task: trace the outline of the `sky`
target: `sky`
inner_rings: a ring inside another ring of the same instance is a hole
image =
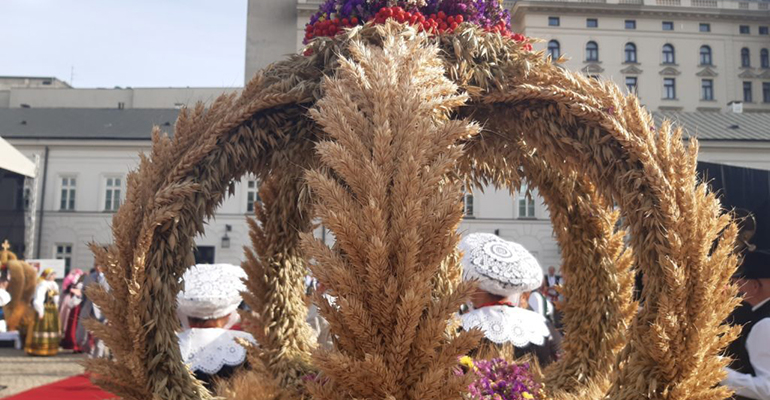
[[[71,83],[77,88],[150,87],[237,87],[244,85],[244,73],[247,9],[247,0],[0,0],[0,76],[53,76]]]

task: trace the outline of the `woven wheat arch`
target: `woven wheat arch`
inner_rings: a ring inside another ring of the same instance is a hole
[[[335,38],[314,40],[312,56],[292,56],[261,71],[238,96],[223,96],[206,110],[201,106],[181,112],[172,139],[155,131],[152,150],[128,179],[128,196],[113,222],[114,244],[105,251],[94,245],[95,256],[106,266],[111,292],[91,291],[110,322],[92,327],[114,352],[114,360],[89,360],[88,368],[104,388],[129,399],[192,399],[212,397],[182,365],[176,339],[175,299],[183,272],[192,264],[193,240],[236,180],[248,172],[260,177],[262,205],[250,222],[252,246],[246,250],[247,302],[256,312],[243,317],[262,348],[249,350],[255,379],[272,379],[287,398],[460,398],[452,366],[478,339],[478,334],[444,335],[449,317],[470,289],[459,282],[456,247],[463,186],[490,184],[516,191],[523,180],[537,188],[547,204],[561,249],[566,283],[564,358],[544,372],[548,396],[557,399],[714,399],[728,397],[725,389],[715,386],[724,362],[717,355],[734,333],[720,323],[735,304],[729,278],[737,262],[731,248],[737,229],[714,196],[695,176],[697,142],[684,143],[681,132],[667,125],[656,127],[635,98],[623,96],[615,86],[570,73],[517,43],[470,28],[454,34],[430,38],[409,26],[390,23],[353,29]],[[305,318],[302,279],[308,268],[338,297],[339,308],[321,307],[339,341],[331,353],[316,351]],[[318,217],[338,238],[333,249],[319,244],[309,234]],[[643,307],[632,302],[633,266],[647,274]],[[237,398],[269,398],[248,396],[236,389],[227,393]],[[324,377],[310,382],[302,378],[311,373]]]

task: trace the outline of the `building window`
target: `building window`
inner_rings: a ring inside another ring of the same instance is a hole
[[[466,193],[463,197],[463,204],[464,216],[467,217],[473,217],[474,215],[474,197],[472,193]]]
[[[637,93],[638,85],[638,78],[636,77],[627,77],[625,79],[625,83],[629,94],[630,93],[635,94]]]
[[[627,43],[625,46],[625,62],[628,63],[636,63],[637,61],[637,51],[635,44],[631,43]]]
[[[60,211],[74,211],[75,209],[76,183],[76,179],[73,177],[61,177],[61,188]]]
[[[762,86],[763,94],[763,102],[766,103],[770,103],[770,82],[763,82]]]
[[[65,277],[69,272],[71,267],[72,249],[72,244],[57,244],[55,248],[55,259],[60,260],[64,260],[65,264]]]
[[[741,66],[745,68],[751,67],[750,66],[750,53],[748,48],[742,48],[741,51]]]
[[[598,19],[594,18],[589,18],[586,20],[586,24],[587,28],[598,28]]]
[[[553,60],[557,60],[560,56],[560,44],[557,40],[552,40],[548,42],[548,49],[547,47],[548,54],[551,58]]]
[[[258,193],[258,185],[256,180],[247,180],[247,210],[249,213],[253,213],[255,209],[255,203],[262,203]]]
[[[548,25],[551,26],[560,26],[560,17],[555,17],[551,16],[553,17],[548,17]]]
[[[739,30],[740,34],[750,34],[750,27],[747,25],[740,25]]]
[[[704,100],[709,101],[714,100],[714,96],[713,81],[712,79],[704,79],[703,78],[701,87],[702,91],[701,97],[703,101]]]
[[[663,21],[662,24],[662,30],[667,31],[673,31],[674,29],[674,23],[670,21]]]
[[[699,26],[699,31],[702,32],[711,32],[710,25],[709,23],[700,23]]]
[[[763,48],[760,52],[760,60],[761,68],[765,69],[770,68],[770,56],[767,48]]]
[[[669,44],[667,44],[662,47],[663,64],[675,64],[675,51],[673,46]]]
[[[599,59],[599,50],[598,45],[597,43],[593,41],[589,41],[586,46],[586,61],[598,61]]]
[[[768,26],[760,26],[759,29],[759,35],[768,35]]]
[[[710,47],[706,45],[700,47],[700,65],[707,66],[713,65],[712,64],[712,52]]]
[[[531,196],[527,192],[527,185],[522,183],[521,187],[518,194],[518,218],[535,218],[535,203]]]
[[[664,78],[664,99],[676,99],[676,89],[675,78]]]
[[[121,202],[121,198],[122,178],[109,177],[111,178],[106,178],[106,182],[105,186],[106,190],[105,195],[105,204],[104,211],[117,211],[120,206]]]
[[[632,30],[636,29],[636,21],[634,20],[625,20],[625,29],[629,29]]]
[[[743,100],[744,102],[751,103],[753,100],[752,86],[752,82],[748,81],[744,81],[743,84]]]

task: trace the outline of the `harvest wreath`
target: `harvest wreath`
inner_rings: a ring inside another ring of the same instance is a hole
[[[724,363],[718,353],[736,333],[721,323],[735,304],[736,289],[728,282],[737,262],[733,247],[737,228],[714,195],[695,175],[698,144],[667,123],[657,127],[635,97],[623,95],[615,85],[570,72],[530,48],[528,39],[511,34],[507,14],[495,0],[413,1],[329,0],[309,24],[307,52],[276,63],[257,74],[240,95],[222,96],[206,110],[202,105],[181,112],[172,139],[155,129],[151,154],[142,157],[140,168],[129,176],[127,199],[113,220],[114,245],[92,249],[103,265],[112,291],[90,290],[110,322],[91,326],[113,351],[114,360],[90,360],[88,367],[103,388],[129,399],[211,399],[182,363],[176,337],[175,301],[183,272],[193,263],[193,242],[235,181],[248,172],[259,177],[261,202],[249,222],[252,247],[246,249],[247,292],[243,296],[253,311],[242,316],[260,346],[250,350],[251,371],[234,379],[221,393],[233,398],[396,399],[459,399],[468,388],[467,374],[457,374],[458,358],[477,343],[477,334],[447,334],[448,321],[471,289],[459,280],[457,244],[463,186],[494,185],[515,191],[524,180],[544,196],[563,257],[565,327],[564,356],[545,371],[544,396],[556,399],[723,399],[730,393],[718,383]],[[306,322],[302,279],[308,267],[337,299],[335,307],[316,301],[336,338],[334,350],[315,350]],[[316,217],[335,234],[336,243],[331,249],[311,236]],[[632,301],[633,274],[637,269],[646,275],[641,307]]]

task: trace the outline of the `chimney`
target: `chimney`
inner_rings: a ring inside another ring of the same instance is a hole
[[[733,113],[741,114],[743,110],[743,103],[740,101],[732,101],[728,103],[728,105]]]

